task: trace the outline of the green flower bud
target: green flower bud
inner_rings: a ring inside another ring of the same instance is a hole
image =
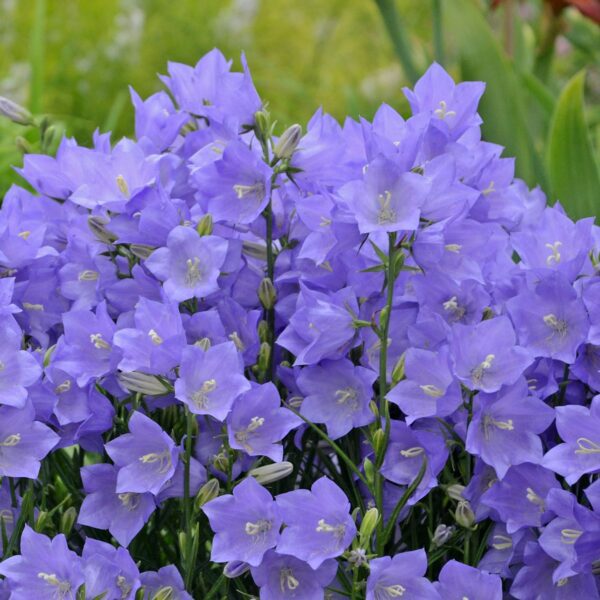
[[[36,532],[42,532],[50,521],[50,517],[48,511],[40,511],[35,522],[34,528]]]
[[[363,462],[363,467],[366,479],[370,486],[372,486],[375,479],[375,469],[373,463],[369,458],[365,458]]]
[[[198,510],[205,504],[217,497],[218,497],[220,490],[220,485],[218,479],[214,478],[208,481],[202,486],[198,492],[194,501],[194,507]]]
[[[259,285],[258,294],[260,300],[263,307],[268,310],[273,308],[275,304],[277,297],[277,293],[275,288],[270,278],[266,277],[262,279]]]
[[[61,516],[60,520],[60,524],[59,531],[68,537],[70,533],[77,518],[77,510],[73,507],[69,507]]]
[[[364,548],[368,547],[370,539],[379,521],[379,512],[377,508],[374,507],[367,510],[362,520],[359,532],[360,538],[360,545]]]
[[[267,321],[261,320],[258,324],[258,335],[261,342],[267,342],[270,338],[270,330]]]
[[[159,396],[167,394],[168,390],[156,376],[134,371],[135,372],[120,372],[117,377],[118,381],[126,390],[151,396]]]
[[[258,357],[258,365],[259,371],[264,372],[268,371],[271,352],[271,348],[270,344],[266,342],[262,342],[260,346]]]
[[[213,230],[213,220],[211,214],[206,214],[200,220],[196,226],[196,230],[200,236],[205,236],[211,234]]]
[[[453,484],[446,487],[446,492],[449,498],[454,499],[452,500],[460,501],[464,500],[462,493],[466,487],[459,484]]]
[[[110,232],[106,227],[110,220],[100,216],[94,216],[88,218],[88,227],[100,241],[110,244],[114,242],[117,238],[117,236]]]
[[[473,525],[475,521],[475,514],[471,508],[470,503],[466,500],[460,500],[455,511],[454,517],[458,525],[465,528],[470,529]]]
[[[405,353],[403,353],[398,360],[392,371],[392,384],[394,386],[402,380],[405,376]]]

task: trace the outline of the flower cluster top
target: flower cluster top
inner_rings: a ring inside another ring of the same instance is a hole
[[[295,124],[278,135],[246,69],[237,73],[216,49],[193,67],[170,63],[164,91],[143,100],[133,92],[136,137],[111,144],[108,134],[95,134],[93,149],[64,138],[55,156],[26,155],[20,173],[30,187],[11,187],[0,208],[0,497],[1,599],[181,599],[216,597],[224,573],[234,597],[268,600],[363,599],[519,600],[598,598],[600,563],[600,359],[600,231],[589,218],[573,222],[559,205],[547,206],[543,193],[514,178],[514,162],[497,145],[482,141],[477,107],[483,83],[456,83],[434,63],[407,97],[413,113],[407,120],[383,104],[371,121],[348,119],[341,125],[319,109],[304,131]],[[76,517],[65,535],[44,536],[45,488],[70,486]],[[161,565],[146,556],[133,538],[146,529],[167,558]]]

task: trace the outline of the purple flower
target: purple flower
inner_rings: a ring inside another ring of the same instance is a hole
[[[521,379],[513,386],[495,394],[478,394],[473,400],[473,418],[467,431],[466,446],[467,451],[480,457],[489,465],[493,467],[501,479],[510,467],[526,462],[541,463],[543,454],[542,444],[538,434],[544,432],[554,420],[554,411],[543,402],[533,396],[529,396],[525,380]]]
[[[455,324],[452,331],[450,350],[454,363],[454,373],[470,389],[488,392],[497,392],[502,385],[509,385],[515,382],[532,361],[530,355],[526,349],[516,345],[515,333],[510,321],[507,317],[498,317],[470,326]]]
[[[0,339],[2,343],[0,347],[0,404],[10,405],[21,408],[25,405],[27,398],[27,388],[35,383],[41,375],[41,368],[31,353],[20,349],[22,335],[20,329],[11,315],[0,316]]]
[[[326,360],[319,365],[307,367],[301,370],[297,378],[297,384],[304,396],[301,407],[301,414],[313,422],[326,424],[329,436],[333,439],[337,439],[349,432],[352,428],[367,425],[373,421],[375,417],[369,406],[373,393],[372,385],[378,375],[372,370],[355,366],[347,358],[336,361]]]
[[[337,562],[331,559],[323,562],[318,568],[314,569],[306,563],[294,556],[281,554],[269,550],[261,564],[251,569],[252,577],[259,588],[261,600],[287,600],[291,597],[295,600],[313,600],[323,596],[324,588],[330,584],[334,578],[337,570]]]
[[[201,237],[196,231],[189,227],[178,226],[171,230],[167,239],[167,246],[154,251],[145,262],[146,267],[160,280],[164,282],[164,290],[169,299],[175,302],[181,302],[195,297],[202,298],[216,292],[219,288],[217,280],[220,274],[220,268],[225,260],[228,246],[226,240],[215,236],[207,236]]]
[[[406,416],[406,422],[410,424],[420,418],[436,416],[443,417],[452,414],[460,405],[462,401],[460,386],[454,379],[449,367],[449,355],[446,347],[437,352],[410,348],[405,354],[405,370],[406,378],[391,389],[387,395],[388,400],[399,406]]]
[[[367,165],[364,181],[357,183],[353,190],[352,206],[359,229],[361,233],[384,232],[394,232],[402,230],[416,230],[419,224],[420,210],[430,189],[430,182],[422,176],[412,172],[402,172],[393,161],[380,157]]]
[[[156,572],[152,572],[148,571],[141,574],[141,581],[147,594],[144,598],[153,599],[160,590],[169,600],[193,600],[192,596],[185,591],[184,582],[179,572],[175,566],[170,565],[161,568]]]
[[[409,598],[413,597],[422,600],[438,600],[442,598],[432,583],[425,578],[427,567],[427,557],[425,551],[421,549],[390,556],[376,558],[370,561],[370,574],[367,581],[366,600],[390,600],[403,597]]]
[[[248,224],[253,222],[261,213],[270,200],[272,168],[265,164],[260,155],[241,142],[234,141],[227,144],[224,151],[219,147],[216,155],[213,143],[191,158],[191,179],[200,197],[205,203],[206,210],[213,217],[214,221],[228,221],[233,223]],[[207,162],[206,155],[207,150],[211,154]],[[213,159],[220,156],[219,160]]]
[[[121,329],[114,334],[114,344],[122,349],[123,357],[118,366],[122,371],[139,371],[152,374],[168,374],[171,369],[179,364],[182,351],[186,343],[185,333],[178,308],[175,304],[151,301],[141,297],[136,307],[134,318],[136,327]]]
[[[43,600],[59,600],[71,598],[75,598],[78,589],[84,582],[83,562],[79,557],[69,549],[64,535],[58,535],[51,540],[44,535],[37,533],[26,524],[21,539],[21,554],[7,559],[0,563],[0,573],[9,581],[11,592],[11,599],[18,600],[29,600],[33,597]]]
[[[205,513],[215,534],[212,545],[211,558],[214,562],[242,561],[256,567],[260,564],[266,551],[277,544],[282,521],[280,508],[274,501],[270,493],[252,478],[248,477],[235,487],[232,494],[219,497],[206,504],[202,509]]]
[[[439,432],[435,433],[427,430],[411,429],[406,423],[399,421],[392,421],[389,442],[381,469],[381,474],[388,480],[394,483],[408,486],[416,479],[424,460],[427,459],[425,474],[417,489],[420,493],[435,486],[437,482],[436,475],[443,468],[448,456],[448,450],[444,438]]]
[[[502,580],[496,575],[492,575],[475,568],[451,559],[443,567],[439,575],[439,581],[435,586],[441,597],[445,600],[479,600],[502,600]]]
[[[105,593],[107,598],[113,598],[123,600],[130,600],[134,598],[136,592],[141,586],[139,569],[125,548],[116,548],[106,543],[90,538],[86,538],[82,556],[85,563],[84,568],[86,591],[87,597],[95,599]]]
[[[499,482],[495,482],[481,497],[481,502],[494,509],[506,525],[507,533],[511,534],[524,527],[539,527],[549,521],[551,516],[546,505],[546,498],[551,490],[559,490],[560,486],[552,472],[538,465],[525,463],[511,467]]]
[[[106,304],[102,302],[97,306],[95,314],[88,311],[72,311],[63,315],[64,337],[60,339],[52,359],[52,364],[75,378],[79,386],[83,387],[94,379],[99,378],[116,369],[120,356],[120,351],[113,348],[112,342],[116,326],[108,314]]]
[[[106,451],[115,464],[119,468],[116,489],[117,493],[135,492],[139,493],[150,492],[156,496],[161,488],[174,474],[178,458],[178,450],[172,439],[151,419],[139,412],[134,412],[129,419],[129,427],[130,433],[119,436],[105,445]]]
[[[544,455],[542,464],[549,469],[565,477],[566,481],[571,485],[575,484],[584,474],[600,472],[600,395],[594,397],[590,409],[580,406],[561,406],[556,408],[556,426],[563,443],[557,445]]]
[[[410,104],[413,114],[425,113],[431,116],[433,122],[436,126],[449,134],[453,140],[457,139],[469,128],[478,126],[482,121],[476,111],[478,103],[485,89],[485,84],[481,82],[465,82],[456,84],[444,69],[438,63],[433,63],[415,85],[414,91],[407,88],[402,89]]]
[[[277,545],[276,551],[281,554],[289,554],[307,562],[313,569],[317,569],[326,559],[338,557],[350,544],[356,533],[356,527],[349,513],[350,503],[340,488],[326,477],[322,477],[313,483],[311,490],[299,489],[278,495],[275,501],[286,526]]]
[[[596,583],[596,579],[592,573],[583,573],[554,582],[553,573],[558,564],[554,559],[546,554],[536,542],[530,542],[525,546],[524,564],[517,573],[510,589],[510,594],[519,600],[571,600],[578,598],[589,600],[596,600],[600,598]]]
[[[330,295],[311,290],[302,284],[297,300],[296,308],[286,328],[278,337],[277,344],[285,348],[297,356],[294,365],[313,365],[326,358],[333,359],[341,358],[356,342],[356,330],[353,323],[358,313],[358,307],[355,295],[351,288],[345,288]]]
[[[511,236],[511,241],[521,260],[521,264],[530,269],[548,269],[560,271],[571,281],[575,279],[586,261],[591,244],[591,230],[594,219],[583,219],[574,224],[558,207],[546,207],[540,218],[530,227]]]
[[[96,464],[81,468],[81,476],[86,495],[79,511],[78,520],[80,524],[101,529],[108,530],[121,545],[126,547],[145,524],[156,507],[155,501],[151,493],[121,492],[116,492],[118,471],[113,465],[105,464]]]
[[[267,383],[263,385],[256,385],[237,399],[227,420],[230,447],[244,451],[251,456],[267,456],[277,463],[283,459],[283,448],[279,443],[288,432],[303,422],[288,409],[281,407],[281,401],[278,390],[273,383]]]
[[[587,314],[583,303],[565,276],[558,271],[541,280],[535,287],[535,291],[525,290],[507,302],[507,307],[516,329],[520,343],[538,357],[547,357],[570,363],[574,363],[578,347],[586,341],[589,325]]]
[[[27,404],[21,409],[5,406],[0,407],[0,476],[16,477],[37,478],[40,467],[40,462],[58,442],[59,438],[49,427],[35,420],[35,412],[31,404]]]
[[[196,414],[205,414],[210,415],[221,421],[225,419],[237,397],[251,388],[250,384],[243,374],[243,365],[241,357],[233,342],[226,342],[212,347],[205,351],[196,346],[189,346],[184,349],[179,373],[180,377],[175,381],[175,397],[187,405],[190,411]]]

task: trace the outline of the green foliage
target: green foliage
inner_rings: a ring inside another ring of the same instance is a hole
[[[600,28],[573,10],[552,18],[541,0],[507,1],[493,13],[484,0],[293,0],[98,0],[32,0],[28,2],[5,0],[0,28],[0,93],[29,108],[36,116],[47,115],[51,121],[84,144],[89,143],[94,129],[113,130],[115,139],[132,133],[133,115],[128,92],[129,84],[144,97],[162,88],[159,77],[148,77],[147,73],[165,73],[168,60],[193,64],[206,52],[217,45],[239,65],[240,52],[246,52],[259,93],[277,109],[273,117],[283,126],[307,121],[316,105],[338,118],[372,116],[381,102],[387,102],[406,115],[409,109],[400,89],[414,81],[434,58],[443,63],[456,79],[483,79],[488,86],[481,107],[486,140],[506,146],[506,156],[516,156],[517,174],[531,185],[541,184],[575,216],[597,212],[592,197],[598,182],[590,166],[600,137]],[[22,151],[39,150],[39,131],[0,121],[0,196],[18,177],[9,165],[20,165]],[[556,171],[556,149],[579,137],[585,149],[570,155],[570,161],[586,161],[577,171],[578,199],[564,193],[565,178]],[[578,104],[561,99],[561,119],[558,123],[554,107],[562,89],[578,71],[588,67],[586,122]],[[572,122],[579,132],[567,131]]]
[[[600,201],[600,177],[597,163],[594,155],[585,120],[584,109],[584,91],[585,73],[582,71],[573,77],[562,91],[555,110],[549,135],[547,161],[552,196],[568,207],[571,216],[578,218],[596,215]]]

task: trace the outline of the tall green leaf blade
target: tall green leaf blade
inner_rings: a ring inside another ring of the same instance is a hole
[[[460,55],[463,79],[485,81],[486,90],[481,102],[479,111],[485,123],[482,127],[484,138],[489,141],[503,145],[506,149],[505,155],[516,157],[516,173],[530,185],[544,184],[546,177],[542,158],[536,151],[521,84],[517,72],[492,32],[477,3],[470,0],[454,0],[452,10],[446,11],[449,29],[453,33]]]
[[[584,92],[585,72],[582,71],[573,77],[561,92],[552,120],[547,151],[547,161],[551,194],[552,198],[560,201],[572,218],[595,216],[600,210],[600,175],[585,120],[584,107]]]

